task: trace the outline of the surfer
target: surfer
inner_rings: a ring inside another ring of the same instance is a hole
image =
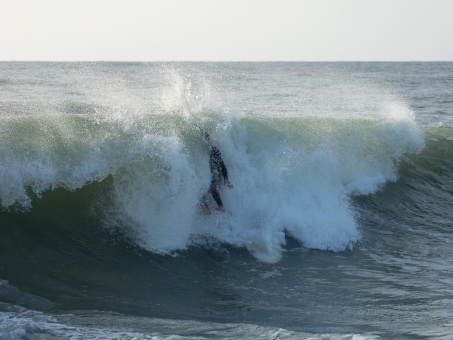
[[[210,148],[209,165],[211,174],[211,178],[210,187],[207,193],[204,194],[201,201],[201,206],[204,214],[208,215],[212,214],[210,210],[207,203],[207,197],[210,193],[218,206],[215,210],[222,212],[226,212],[222,202],[219,192],[221,181],[221,177],[223,177],[224,185],[231,189],[234,186],[229,182],[227,169],[224,163],[220,151],[216,147],[212,145],[210,136],[206,131],[203,135]]]

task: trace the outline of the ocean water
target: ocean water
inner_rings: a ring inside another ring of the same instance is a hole
[[[449,339],[453,338],[453,63],[38,63],[0,62],[0,339]],[[208,148],[199,131],[209,131],[225,162],[234,188],[220,190],[227,212],[203,216],[199,201],[209,186]]]

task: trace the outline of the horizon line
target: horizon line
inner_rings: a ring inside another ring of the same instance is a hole
[[[419,60],[415,59],[411,60],[342,60],[108,60],[104,59],[82,60],[31,60],[12,59],[8,60],[0,60],[0,62],[37,62],[50,63],[54,62],[57,63],[61,62],[72,63],[85,63],[89,62],[108,63],[179,63],[251,63],[301,63],[305,62],[308,63],[372,63],[408,63],[421,62],[419,63],[428,62],[453,62],[453,60],[436,59],[430,60]]]

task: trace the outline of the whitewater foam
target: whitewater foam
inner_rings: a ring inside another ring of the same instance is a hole
[[[32,196],[39,197],[56,188],[74,191],[94,182],[110,179],[109,193],[98,199],[105,225],[119,228],[139,245],[151,251],[166,254],[185,248],[205,236],[240,247],[245,246],[260,259],[275,263],[281,256],[287,234],[308,248],[338,251],[350,248],[361,236],[354,209],[351,204],[351,196],[374,193],[387,182],[396,180],[398,163],[407,152],[417,152],[423,148],[423,138],[407,105],[393,96],[380,103],[371,94],[360,108],[375,104],[369,115],[364,111],[365,119],[357,116],[358,107],[335,116],[321,112],[286,115],[273,114],[251,115],[219,108],[218,98],[203,75],[197,77],[171,68],[162,72],[159,95],[149,111],[143,98],[137,98],[137,103],[128,96],[128,91],[119,91],[119,98],[107,100],[107,108],[102,106],[97,96],[109,87],[124,86],[124,80],[116,82],[114,76],[103,88],[92,87],[90,104],[97,108],[90,114],[43,114],[24,116],[2,116],[0,167],[0,198],[2,207],[32,209]],[[234,189],[221,192],[228,214],[205,217],[200,213],[199,200],[209,187],[208,151],[200,134],[200,128],[210,132],[227,165]]]
[[[286,232],[310,248],[339,251],[352,246],[361,237],[350,201],[352,195],[368,194],[376,191],[385,183],[396,179],[396,165],[406,152],[421,149],[423,143],[415,125],[409,120],[391,121],[382,120],[373,122],[351,121],[333,130],[331,121],[318,122],[317,140],[303,145],[296,139],[283,135],[277,119],[270,122],[261,121],[267,128],[248,127],[246,122],[239,120],[229,122],[230,128],[214,130],[214,135],[229,169],[231,179],[235,185],[234,190],[222,190],[222,197],[230,214],[208,218],[200,215],[199,199],[208,186],[207,151],[197,138],[197,130],[191,131],[190,143],[175,135],[163,145],[160,154],[159,166],[142,165],[126,171],[127,183],[116,186],[117,207],[125,212],[130,220],[135,221],[140,245],[153,251],[164,252],[185,248],[196,235],[208,235],[218,240],[238,246],[248,246],[251,251],[272,262],[280,258]],[[300,127],[299,133],[304,136],[304,119],[294,118],[292,122]],[[125,180],[117,174],[114,181],[120,183]]]
[[[3,206],[21,205],[26,208],[32,207],[28,187],[38,196],[57,187],[75,190],[91,182],[102,180],[111,175],[113,186],[109,214],[122,221],[123,227],[142,246],[149,250],[164,253],[186,248],[195,236],[206,234],[223,242],[267,251],[273,258],[279,259],[286,232],[308,247],[336,251],[348,248],[361,237],[350,202],[351,196],[375,192],[385,183],[396,179],[396,166],[406,152],[415,152],[423,148],[423,140],[415,124],[410,119],[352,120],[340,121],[323,118],[319,119],[301,117],[287,118],[240,118],[222,115],[217,117],[212,113],[197,120],[210,129],[228,167],[231,181],[235,184],[234,190],[222,190],[222,197],[229,213],[222,217],[208,219],[200,215],[199,200],[209,185],[208,153],[197,128],[188,121],[181,123],[181,117],[154,116],[132,127],[128,125],[126,130],[107,119],[101,123],[86,117],[76,118],[84,120],[62,130],[73,129],[72,135],[67,136],[62,133],[40,146],[32,143],[36,136],[26,136],[29,147],[17,148],[14,140],[2,144],[5,149],[0,167],[0,195]],[[91,137],[78,140],[75,136],[81,124],[86,128]],[[63,124],[70,124],[62,118]]]

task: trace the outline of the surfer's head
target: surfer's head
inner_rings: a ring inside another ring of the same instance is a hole
[[[210,134],[207,132],[202,131],[200,127],[200,129],[201,133],[203,138],[206,143],[206,145],[210,147],[212,146],[212,142]]]

